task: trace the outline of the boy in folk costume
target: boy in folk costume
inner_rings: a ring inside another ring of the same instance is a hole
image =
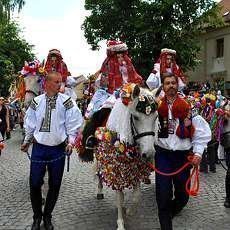
[[[91,117],[93,113],[100,109],[106,100],[113,95],[115,91],[120,89],[124,84],[128,83],[132,83],[141,84],[142,82],[142,77],[139,75],[137,73],[128,54],[128,48],[126,44],[122,42],[118,41],[107,41],[107,57],[103,63],[100,72],[99,76],[96,82],[99,82],[99,89],[95,93],[89,106],[86,116],[87,118]]]
[[[178,77],[179,91],[181,91],[185,86],[185,78],[182,71],[178,65],[176,63],[176,51],[172,49],[165,48],[161,50],[161,52],[160,56],[158,60],[154,65],[154,70],[153,68],[152,72],[146,82],[146,83],[150,89],[151,90],[155,88],[157,88],[161,86],[161,75],[164,73],[171,73],[177,76]]]
[[[119,90],[125,83],[131,83],[142,84],[142,77],[139,75],[137,73],[128,54],[128,48],[126,44],[122,42],[118,41],[108,41],[107,46],[107,57],[104,61],[100,70],[99,79],[98,79],[100,87],[95,93],[87,109],[85,117],[90,119],[87,125],[83,131],[83,144],[90,148],[94,146],[94,139],[93,135],[97,127],[101,126],[104,121],[108,116],[114,103],[115,103],[116,99],[119,94]],[[93,138],[88,138],[91,134]]]
[[[63,60],[63,58],[60,51],[57,49],[51,49],[48,54],[47,59],[45,66],[45,69],[47,73],[54,71],[60,73],[62,77],[62,84],[60,89],[60,93],[61,91],[63,93],[65,89],[65,85],[66,83],[67,77],[69,74],[67,66]]]
[[[171,73],[167,73],[162,76],[163,91],[166,93],[159,103],[158,111],[159,119],[159,124],[160,128],[156,142],[155,166],[161,171],[167,173],[171,173],[175,171],[187,162],[187,157],[191,150],[191,148],[194,154],[192,162],[193,166],[199,166],[204,149],[211,138],[211,132],[208,123],[200,116],[192,113],[190,104],[178,95],[178,78]],[[187,203],[189,198],[185,188],[186,182],[190,175],[190,169],[188,168],[176,175],[172,176],[167,176],[156,174],[156,197],[158,208],[158,214],[162,230],[172,230],[172,217],[179,213]]]

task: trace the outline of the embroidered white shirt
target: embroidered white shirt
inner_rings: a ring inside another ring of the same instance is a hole
[[[156,145],[157,145],[165,149],[176,151],[177,150],[188,150],[193,147],[193,152],[198,155],[202,156],[203,153],[205,148],[207,147],[207,143],[211,140],[211,131],[209,125],[200,115],[197,115],[192,118],[192,123],[195,129],[194,135],[193,135],[192,139],[188,138],[184,139],[179,138],[175,133],[177,128],[179,124],[179,119],[174,119],[175,125],[175,129],[173,134],[169,134],[168,138],[157,138]]]
[[[50,146],[55,146],[60,144],[68,138],[68,143],[73,144],[79,129],[83,123],[83,119],[80,111],[76,104],[69,96],[59,93],[58,93],[55,104],[51,105],[48,103],[46,95],[44,94],[34,98],[31,104],[26,113],[24,120],[24,127],[26,133],[24,143],[27,143],[34,137],[38,143]]]

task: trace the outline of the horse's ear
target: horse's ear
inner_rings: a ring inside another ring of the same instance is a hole
[[[159,88],[156,88],[151,91],[151,94],[156,98],[159,96],[163,88],[162,84]]]
[[[41,67],[44,67],[45,65],[45,60],[44,58],[41,64]]]
[[[135,98],[138,97],[140,93],[140,87],[138,85],[134,85],[136,86],[134,87],[132,95],[134,99]]]

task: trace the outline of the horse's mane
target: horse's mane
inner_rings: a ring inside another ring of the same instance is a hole
[[[120,139],[120,141],[131,144],[133,143],[131,128],[130,121],[131,114],[129,108],[122,103],[121,99],[117,99],[117,100],[111,112],[108,120],[106,125],[108,129],[117,133]]]

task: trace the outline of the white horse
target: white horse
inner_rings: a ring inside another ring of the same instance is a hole
[[[122,103],[121,99],[118,99],[113,108],[111,112],[106,125],[108,129],[117,133],[121,142],[123,142],[126,144],[132,144],[136,145],[138,149],[141,156],[140,160],[144,165],[148,159],[153,159],[155,151],[154,146],[154,139],[156,134],[155,130],[157,130],[155,126],[158,114],[156,110],[157,108],[157,104],[153,95],[149,90],[141,89],[136,85],[132,93],[132,100],[127,107]],[[118,210],[117,226],[117,230],[125,230],[124,221],[124,214],[131,215],[135,211],[140,199],[140,187],[141,179],[133,184],[133,201],[134,205],[130,208],[128,208],[124,213],[124,193],[122,189],[116,191],[116,202]],[[99,198],[103,198],[102,185],[103,178],[102,180],[99,175],[98,193],[97,196]],[[100,174],[100,168],[103,167],[103,162],[102,164],[97,160],[97,166]],[[97,159],[98,148],[95,153]],[[116,174],[114,177],[116,178]]]
[[[36,75],[28,74],[28,75],[24,77],[25,87],[26,87],[25,96],[24,104],[25,108],[28,108],[30,104],[34,97],[35,97],[41,94],[42,93],[42,89],[40,84],[41,78],[43,76],[41,76],[37,74]]]

